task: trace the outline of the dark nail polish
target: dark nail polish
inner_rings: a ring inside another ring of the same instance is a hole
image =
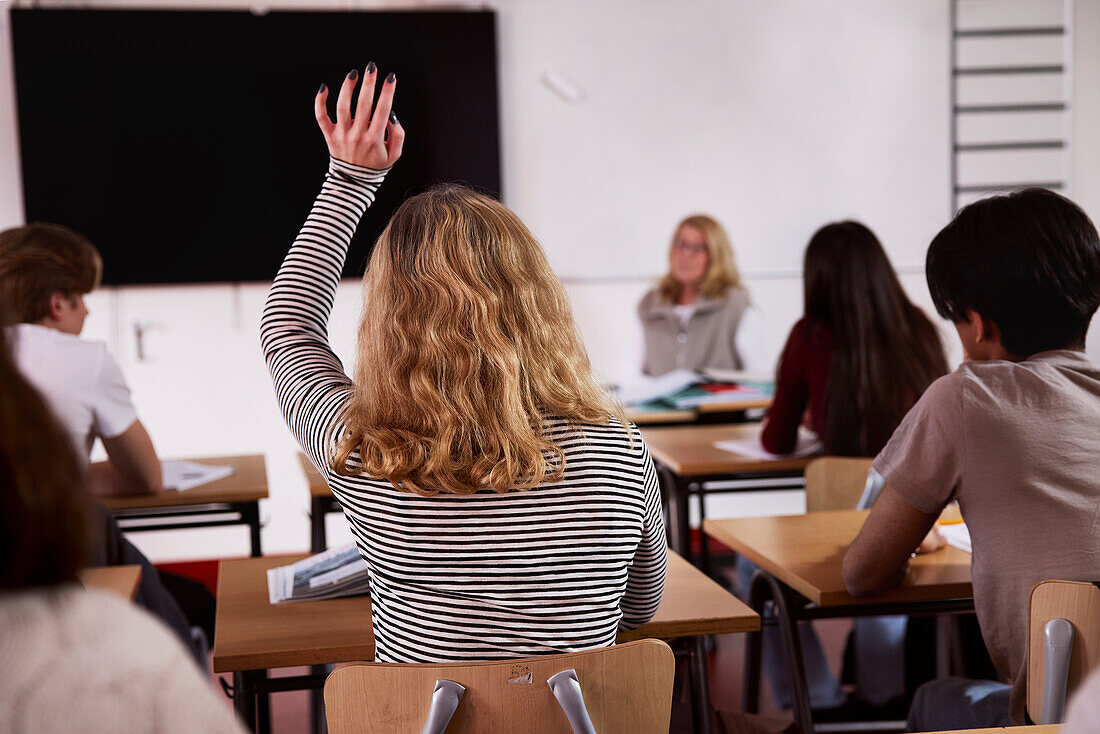
[[[319,88],[317,94],[319,94],[324,93],[326,89],[326,84],[322,83]]]
[[[396,116],[394,112],[391,111],[389,118],[390,123],[395,125],[399,123]]]
[[[366,67],[366,73],[374,73],[377,67],[374,61],[370,61]]]
[[[392,72],[387,76],[386,81],[387,83],[391,83],[395,82],[396,78],[396,74]]]
[[[357,69],[353,69],[347,74],[348,79],[354,80],[358,78],[358,73]]]

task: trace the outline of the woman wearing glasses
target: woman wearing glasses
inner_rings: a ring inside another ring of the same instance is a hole
[[[638,311],[644,333],[643,373],[658,376],[676,369],[695,370],[708,367],[732,370],[770,371],[771,365],[762,364],[760,343],[763,332],[763,326],[738,273],[728,236],[720,224],[710,216],[699,214],[684,218],[678,225],[669,250],[670,271],[641,300]]]

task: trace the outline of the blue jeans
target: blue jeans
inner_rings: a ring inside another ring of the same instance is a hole
[[[905,695],[905,638],[908,619],[904,616],[859,617],[855,621],[854,654],[858,697],[869,704],[880,706]],[[808,620],[799,623],[799,634],[812,709],[836,708],[844,703],[845,695],[838,680],[829,667],[818,636]],[[791,697],[787,676],[785,655],[774,612],[767,608],[762,619],[762,666],[777,706],[783,710],[791,707]],[[747,597],[751,579],[758,567],[740,555],[737,560],[738,583],[743,594]]]
[[[819,639],[809,622],[799,622],[799,635],[812,708],[817,709],[835,708],[843,704],[846,697],[836,677],[829,667]],[[774,611],[768,606],[762,616],[762,667],[769,684],[776,706],[782,709],[791,709],[791,694],[787,678],[785,652]],[[752,577],[757,569],[756,565],[742,556],[737,557],[738,582],[743,595],[747,598]]]

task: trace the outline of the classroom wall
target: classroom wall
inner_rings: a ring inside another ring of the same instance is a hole
[[[767,349],[773,360],[801,309],[800,252],[816,225],[842,217],[861,217],[880,233],[912,298],[932,313],[920,266],[923,246],[949,218],[947,98],[948,2],[859,0],[825,4],[809,1],[699,0],[671,2],[501,0],[486,4],[498,10],[504,199],[533,227],[561,273],[597,371],[611,383],[635,373],[640,346],[633,308],[662,267],[671,227],[688,210],[705,209],[718,213],[730,231],[752,296],[769,330]],[[267,284],[109,288],[90,296],[86,337],[107,340],[131,383],[136,404],[163,456],[266,452],[272,499],[263,505],[265,552],[298,551],[308,547],[307,497],[292,441],[277,411],[258,348],[258,320]],[[1100,123],[1100,47],[1075,44],[1072,193],[1095,219],[1100,213]],[[0,36],[0,227],[22,221],[6,15]],[[248,543],[243,530],[217,528],[187,533],[143,533],[135,539],[153,559],[245,555]],[[350,369],[360,295],[357,283],[341,285],[330,331],[338,352]],[[734,499],[716,504],[711,514],[800,511],[802,499],[789,495]],[[583,89],[583,100],[568,105],[539,81],[547,69],[563,75]],[[1074,17],[1078,39],[1100,35],[1100,3],[1078,2]],[[350,0],[325,3],[268,2],[267,6],[360,9],[383,3]],[[88,6],[199,7],[166,0],[39,4]],[[328,523],[333,539],[349,537],[339,517]],[[952,328],[943,331],[955,362],[960,356]],[[218,0],[203,7],[250,7],[255,3]],[[1092,336],[1088,348],[1100,360],[1100,337]]]

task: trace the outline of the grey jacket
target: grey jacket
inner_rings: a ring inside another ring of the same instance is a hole
[[[711,298],[701,297],[696,303],[696,309],[684,327],[673,309],[673,304],[664,299],[656,289],[648,291],[639,303],[638,312],[644,331],[644,356],[643,373],[658,376],[676,369],[699,369],[705,367],[740,370],[743,366],[735,344],[736,333],[743,315],[750,304],[748,293],[741,288],[729,288],[723,297]]]

